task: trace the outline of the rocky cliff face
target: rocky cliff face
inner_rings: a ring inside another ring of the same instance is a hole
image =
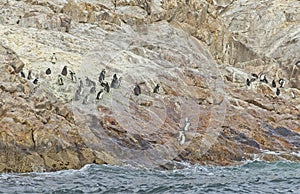
[[[110,1],[95,0],[91,1],[37,0],[1,1],[0,30],[0,92],[0,142],[1,148],[0,171],[5,172],[50,171],[63,169],[78,168],[88,163],[130,164],[138,166],[171,168],[179,161],[188,161],[192,163],[225,165],[238,164],[246,160],[259,159],[270,161],[286,159],[299,162],[300,118],[300,66],[299,57],[300,16],[296,9],[300,7],[299,1],[293,0],[283,4],[279,1],[193,1],[168,0]],[[104,81],[110,85],[114,74],[122,80],[120,86],[103,92],[102,98],[97,99],[98,94],[105,88],[99,83],[99,75],[104,68],[106,72]],[[259,75],[265,74],[269,83],[254,80],[252,73]],[[133,91],[137,83],[141,89],[141,95],[135,95]],[[286,81],[282,89],[277,81],[282,78]],[[157,94],[152,91],[157,84],[161,85]],[[245,83],[247,78],[252,81],[249,86]],[[271,87],[274,78],[276,87]]]

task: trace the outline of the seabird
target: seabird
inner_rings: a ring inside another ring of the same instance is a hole
[[[280,94],[280,89],[278,87],[276,90],[276,95],[279,96]]]
[[[134,94],[137,96],[141,94],[141,89],[139,85],[137,83],[134,89]]]
[[[249,80],[252,82],[256,81],[258,79],[258,75],[254,73],[251,74],[252,78]]]
[[[99,76],[99,80],[100,84],[104,81],[106,72],[105,69],[103,69],[100,74]]]
[[[26,77],[24,72],[22,70],[20,73],[22,78],[25,78]]]
[[[159,91],[160,86],[161,85],[157,84],[154,89],[153,92],[154,93],[158,93]]]
[[[247,77],[246,82],[247,86],[250,86],[251,82]]]
[[[103,89],[101,89],[97,94],[96,98],[97,100],[102,99],[103,93]]]
[[[104,89],[108,94],[110,90],[110,87],[107,81],[106,83],[105,81],[104,85]]]
[[[76,72],[74,72],[70,70],[69,69],[69,73],[71,77],[71,80],[74,82],[78,81],[77,80],[75,73]]]
[[[185,125],[183,129],[183,131],[188,131],[190,127],[191,123],[190,125],[190,120],[187,116],[185,119]]]
[[[58,85],[63,85],[64,83],[63,84],[63,80],[61,76],[62,75],[58,75]]]
[[[64,66],[61,73],[64,77],[65,76],[67,75],[67,66]]]
[[[33,84],[37,84],[38,82],[38,78],[35,78],[33,82]]]
[[[295,95],[293,91],[291,91],[291,96],[294,100],[295,99]]]
[[[32,72],[30,69],[28,73],[27,79],[30,80],[32,79],[32,74],[31,76]]]
[[[50,75],[51,73],[51,69],[49,68],[47,68],[46,73],[45,71],[46,75]]]
[[[267,79],[265,74],[261,74],[260,77],[260,81],[266,83],[268,83]]]
[[[276,83],[274,79],[272,82],[272,87],[275,88],[276,88]]]
[[[282,79],[279,79],[278,83],[280,84],[280,88],[283,88],[285,84],[285,80],[281,78]]]
[[[110,85],[111,88],[117,88],[119,84],[118,83],[118,79],[116,74],[114,74],[113,77],[112,81]]]
[[[51,63],[54,64],[55,64],[57,60],[56,55],[54,52],[53,55],[51,57]]]
[[[179,145],[183,145],[185,142],[185,136],[184,131],[180,130],[179,132],[178,139]]]

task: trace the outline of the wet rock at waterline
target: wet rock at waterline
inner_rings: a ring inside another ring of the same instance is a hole
[[[300,113],[299,68],[299,50],[296,43],[299,38],[299,18],[294,8],[298,1],[291,1],[283,6],[278,2],[269,1],[240,4],[236,2],[229,4],[216,2],[182,1],[153,1],[147,8],[132,1],[114,4],[109,1],[92,1],[68,2],[56,0],[49,4],[45,1],[1,1],[0,32],[0,93],[0,143],[1,147],[0,172],[50,171],[63,169],[78,168],[88,163],[131,164],[138,166],[172,168],[174,161],[188,161],[192,163],[225,165],[238,164],[246,160],[258,158],[269,161],[285,159],[299,161],[297,154],[299,147],[298,141]],[[99,82],[99,75],[104,68],[106,73],[103,81],[110,84],[114,74],[123,79],[119,87],[112,87],[107,92]],[[253,81],[247,87],[246,80],[251,78],[252,73],[259,75],[263,72],[269,78],[269,84]],[[180,145],[177,140],[179,129],[184,128],[187,116],[190,120],[190,128],[185,133],[185,141]],[[285,87],[280,89],[280,95],[276,96],[276,88],[272,87],[271,80],[278,80],[283,77],[286,81]],[[141,89],[141,94],[135,96],[133,91],[137,83]],[[160,87],[158,93],[152,93],[158,82]],[[253,9],[257,10],[256,16],[248,11]],[[97,99],[98,91],[103,91],[101,98]],[[61,75],[63,67],[69,68]],[[38,84],[31,83],[38,77]],[[264,36],[263,43],[260,37],[256,34]],[[44,73],[50,67],[51,73]],[[32,79],[26,80],[29,73]],[[265,25],[271,21],[274,25]]]

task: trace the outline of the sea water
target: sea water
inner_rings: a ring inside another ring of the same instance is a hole
[[[159,170],[135,168],[130,166],[122,166],[124,167],[105,165],[87,165],[79,170],[66,170],[55,172],[38,173],[4,174],[0,174],[0,193],[99,193],[207,193],[261,193],[265,194],[270,193],[300,193],[300,163],[286,162],[279,162],[271,163],[259,161],[252,161],[239,166],[219,167],[221,166],[202,166],[196,165],[188,166],[184,169],[172,170]]]

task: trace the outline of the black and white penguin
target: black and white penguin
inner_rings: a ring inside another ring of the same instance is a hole
[[[67,75],[67,66],[64,66],[61,73],[64,77],[65,76]]]
[[[291,91],[291,96],[294,100],[295,99],[295,95],[293,91]]]
[[[96,93],[96,87],[92,86],[94,87],[91,87],[90,92],[91,94]]]
[[[278,87],[276,90],[276,95],[279,96],[280,94],[280,89]]]
[[[246,82],[247,86],[250,86],[251,82],[247,77]]]
[[[117,86],[118,79],[116,74],[114,74],[113,77],[112,81],[110,85],[111,88],[116,88]]]
[[[35,86],[38,82],[38,78],[35,78],[33,82],[34,85],[35,83]]]
[[[153,90],[153,93],[158,93],[159,91],[160,85],[158,83]]]
[[[141,89],[139,85],[137,84],[136,83],[134,90],[134,94],[137,96],[141,94]]]
[[[278,82],[280,86],[280,88],[283,88],[285,84],[285,80],[281,78],[280,78]]]
[[[258,79],[258,75],[254,73],[251,73],[251,77],[250,81],[253,82],[257,80]]]
[[[62,79],[61,75],[58,75],[58,80],[57,81],[58,85],[64,85],[63,81],[63,77]]]
[[[190,127],[191,123],[190,124],[190,120],[187,116],[185,119],[185,125],[183,129],[183,131],[188,131]]]
[[[24,72],[22,71],[21,70],[20,74],[22,78],[25,78],[26,77]]]
[[[98,100],[102,99],[103,93],[103,89],[102,89],[97,93],[96,100]]]
[[[27,79],[30,80],[32,79],[32,71],[30,69],[28,73]]]
[[[100,74],[99,76],[99,80],[100,84],[104,81],[106,72],[105,69],[103,69]]]
[[[55,64],[57,60],[56,55],[57,54],[53,53],[50,60],[52,64]]]
[[[265,83],[268,84],[268,81],[265,74],[261,74],[260,77],[260,81]]]
[[[184,131],[180,130],[179,131],[178,139],[179,145],[183,145],[185,142],[185,136]]]
[[[110,90],[110,87],[108,83],[109,82],[105,82],[103,88],[104,86],[104,92],[105,90],[108,94]]]
[[[272,82],[272,87],[275,88],[276,88],[276,83],[274,79]]]
[[[47,68],[46,73],[45,71],[46,75],[50,75],[51,73],[51,69],[49,68]]]
[[[70,70],[69,69],[69,73],[71,77],[71,80],[74,82],[78,81],[77,80],[75,72],[74,72]]]

